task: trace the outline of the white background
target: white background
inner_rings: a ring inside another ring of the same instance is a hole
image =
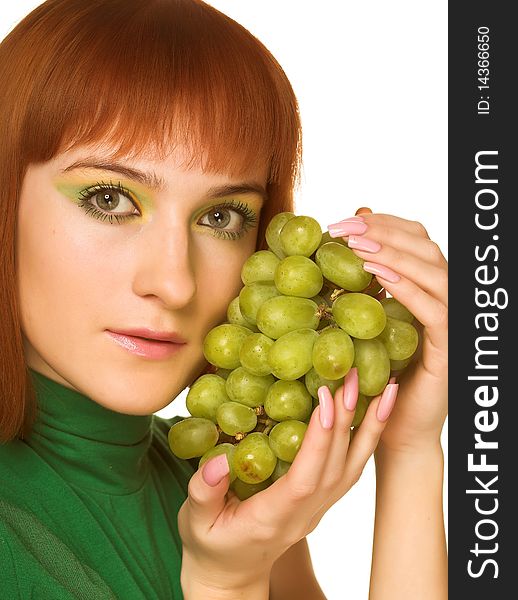
[[[287,0],[209,0],[211,4],[244,25],[269,48],[285,70],[299,100],[304,132],[304,172],[301,192],[297,196],[296,212],[316,217],[323,226],[353,215],[358,206],[369,206],[376,212],[390,213],[422,222],[447,256],[447,1],[443,0],[417,2],[410,0],[331,1]],[[372,459],[358,484],[329,511],[309,540],[315,572],[328,600],[367,599],[372,542],[375,485]],[[0,8],[0,38],[40,2],[32,0],[17,0],[15,7],[2,2]],[[183,394],[160,415],[186,414]],[[446,426],[443,435],[443,448],[447,451]]]

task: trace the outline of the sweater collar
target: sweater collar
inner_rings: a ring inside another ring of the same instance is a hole
[[[137,491],[143,484],[148,474],[149,468],[147,453],[151,442],[151,427],[153,415],[138,416],[119,413],[104,407],[77,391],[69,388],[31,369],[29,370],[36,390],[38,409],[36,421],[26,442],[67,481],[78,487],[109,494],[122,495]]]

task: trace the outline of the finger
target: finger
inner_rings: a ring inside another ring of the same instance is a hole
[[[317,525],[325,512],[345,494],[360,477],[367,462],[374,452],[379,442],[380,437],[386,425],[387,420],[395,403],[399,384],[388,384],[382,394],[371,400],[364,418],[360,427],[356,428],[351,440],[341,485],[336,488],[333,493],[328,495],[326,502],[322,505],[314,516],[310,525],[310,529]]]
[[[369,227],[374,226],[383,227],[387,229],[396,229],[407,232],[411,234],[426,238],[430,238],[427,229],[420,222],[406,219],[393,215],[381,213],[374,213],[370,214],[366,213],[361,215],[364,221]]]
[[[254,496],[249,500],[260,502],[263,512],[267,506],[268,522],[271,527],[279,527],[290,519],[295,510],[302,516],[314,512],[316,506],[321,504],[320,496],[316,494],[327,460],[329,451],[333,438],[334,402],[332,395],[326,385],[318,389],[319,404],[313,412],[301,446],[288,472],[265,490]]]
[[[355,482],[361,474],[368,460],[378,445],[380,437],[394,406],[397,396],[399,384],[395,383],[389,383],[385,388],[382,394],[372,399],[362,422],[351,442],[348,454],[345,475],[345,485],[349,487],[351,481]]]
[[[426,329],[426,333],[434,346],[438,348],[446,347],[447,343],[448,329],[448,308],[444,303],[433,297],[422,289],[412,281],[404,277],[400,277],[396,282],[391,275],[391,270],[379,264],[380,270],[385,276],[376,275],[380,283],[391,295],[408,309],[420,323],[422,323]],[[384,277],[390,277],[391,281]]]
[[[368,263],[373,262],[380,265],[389,266],[400,275],[405,277],[413,282],[432,296],[447,305],[448,301],[448,274],[446,268],[437,266],[425,261],[418,257],[410,253],[406,253],[399,248],[395,248],[389,245],[383,245],[379,251],[374,253],[353,249],[354,253]],[[349,246],[351,243],[351,238],[349,238]]]
[[[335,396],[335,420],[333,438],[327,461],[322,478],[319,485],[324,490],[332,490],[343,478],[350,439],[351,425],[353,420],[358,397],[358,376],[356,368],[351,368],[345,377],[343,386],[337,389]]]
[[[191,513],[190,518],[200,526],[208,531],[213,525],[224,508],[226,500],[225,496],[227,492],[230,481],[229,474],[229,466],[226,454],[223,453],[207,461],[200,470],[199,468],[189,481],[187,502]]]
[[[389,226],[371,220],[367,223],[343,222],[336,226],[329,226],[330,237],[342,237],[351,249],[369,252],[373,254],[379,252],[380,248],[386,245],[397,248],[400,252],[413,255],[425,261],[438,266],[446,266],[447,262],[438,245],[427,237],[406,230],[396,226]]]
[[[355,214],[356,216],[366,214],[372,214],[372,210],[370,208],[366,207],[361,207],[359,208],[358,208]]]

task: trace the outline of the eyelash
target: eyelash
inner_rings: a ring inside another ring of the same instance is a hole
[[[111,183],[98,182],[93,186],[79,192],[79,206],[89,215],[101,221],[109,221],[111,225],[115,221],[119,224],[131,219],[141,216],[140,214],[122,215],[104,212],[95,207],[90,201],[93,196],[104,191],[117,192],[130,199],[136,208],[140,210],[138,206],[132,201],[132,194],[119,183],[115,184]],[[257,222],[257,216],[251,208],[242,202],[233,200],[229,200],[215,206],[203,214],[200,218],[211,212],[216,212],[221,209],[231,209],[239,213],[243,218],[243,224],[240,231],[229,231],[213,228],[213,233],[217,238],[237,240],[246,234]]]

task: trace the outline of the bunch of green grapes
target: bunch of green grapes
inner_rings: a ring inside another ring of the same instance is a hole
[[[255,252],[243,265],[241,276],[244,287],[228,306],[226,322],[211,329],[204,340],[204,355],[215,371],[198,378],[189,389],[186,404],[191,416],[174,424],[169,431],[169,445],[175,455],[184,459],[200,457],[199,465],[218,454],[226,453],[230,468],[231,488],[239,498],[244,499],[265,488],[287,472],[301,445],[312,411],[318,403],[318,388],[328,386],[333,395],[352,366],[358,369],[359,397],[353,423],[354,428],[359,427],[372,398],[382,392],[392,374],[401,372],[410,361],[418,346],[418,333],[413,324],[413,315],[394,298],[376,299],[382,288],[363,268],[363,261],[351,251],[343,240],[333,241],[314,218],[284,212],[275,216],[267,226],[266,237],[269,249]]]

